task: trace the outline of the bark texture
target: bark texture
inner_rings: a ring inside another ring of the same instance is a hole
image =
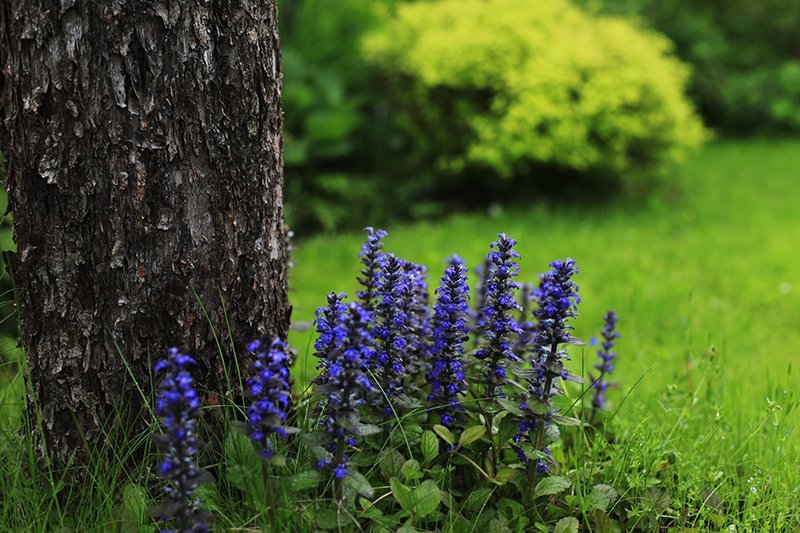
[[[257,336],[285,335],[288,324],[286,260],[282,205],[282,157],[279,44],[274,0],[113,0],[98,2],[71,0],[5,0],[0,3],[0,115],[0,145],[7,155],[6,181],[18,250],[13,267],[19,294],[19,312],[30,371],[29,406],[41,412],[45,439],[51,457],[59,464],[86,460],[89,447],[114,441],[109,433],[121,419],[127,429],[142,429],[150,419],[136,385],[149,396],[152,364],[171,345],[196,357],[198,382],[212,392],[226,389],[223,364],[231,365],[228,328],[238,349]],[[209,321],[215,327],[226,356],[220,359]],[[210,316],[205,318],[194,291]],[[119,408],[134,420],[117,416]]]

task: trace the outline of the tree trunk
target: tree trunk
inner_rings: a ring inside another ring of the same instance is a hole
[[[0,145],[7,155],[7,186],[18,250],[13,267],[19,294],[19,312],[30,371],[29,412],[40,413],[46,450],[57,464],[85,464],[91,449],[112,443],[118,427],[142,431],[153,415],[142,409],[152,392],[151,365],[172,345],[197,358],[196,377],[201,387],[219,394],[227,389],[226,370],[234,374],[230,344],[239,350],[256,336],[285,336],[288,325],[285,236],[282,206],[283,183],[280,90],[280,57],[274,0],[171,0],[153,1],[4,0],[0,5],[0,117]],[[220,357],[212,325],[225,355]]]

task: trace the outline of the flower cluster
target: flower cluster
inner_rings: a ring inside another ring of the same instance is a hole
[[[368,233],[367,239],[363,245],[359,256],[363,266],[361,272],[361,276],[357,279],[364,289],[358,292],[357,296],[361,302],[364,309],[368,311],[373,311],[373,302],[375,294],[375,286],[378,281],[383,244],[382,240],[388,233],[383,230],[375,230],[371,227],[364,228]]]
[[[474,341],[476,348],[481,340],[480,333],[485,324],[485,317],[484,312],[486,308],[487,296],[487,287],[489,283],[492,266],[491,253],[484,258],[483,264],[479,264],[475,269],[476,276],[474,309],[472,315],[471,333],[474,333]]]
[[[410,319],[411,285],[405,267],[406,262],[393,254],[389,253],[383,255],[381,259],[380,275],[376,288],[375,321],[372,332],[375,340],[377,362],[374,368],[385,393],[384,410],[387,414],[392,410],[387,403],[402,392],[411,338],[413,332]]]
[[[320,379],[326,379],[328,372],[328,355],[335,345],[337,341],[340,341],[345,332],[339,325],[342,320],[344,309],[344,300],[347,296],[342,293],[330,293],[327,297],[327,306],[318,308],[315,313],[316,318],[315,323],[318,336],[315,345],[315,351],[314,356],[321,360],[316,369],[319,371]]]
[[[606,393],[607,389],[613,384],[607,381],[606,376],[612,373],[614,366],[613,361],[616,356],[614,350],[615,340],[621,336],[615,331],[618,318],[614,312],[609,310],[604,318],[605,325],[601,335],[603,340],[598,351],[598,356],[601,362],[593,367],[601,373],[596,380],[590,375],[595,390],[593,398],[592,404],[595,409],[601,410],[605,409]]]
[[[433,344],[431,348],[432,368],[426,377],[432,388],[427,400],[442,407],[439,414],[442,425],[450,426],[455,422],[458,410],[463,410],[459,404],[460,397],[465,396],[464,351],[463,345],[467,338],[467,330],[469,288],[467,284],[467,269],[460,258],[454,256],[444,274],[440,287],[436,291],[437,298],[434,307],[434,315]]]
[[[317,357],[325,357],[322,366],[326,370],[325,374],[320,374],[314,381],[316,390],[324,395],[327,401],[322,424],[326,431],[332,438],[332,445],[327,449],[335,455],[334,464],[324,459],[318,466],[331,466],[335,476],[340,479],[346,476],[348,459],[344,452],[345,445],[353,445],[352,437],[356,432],[359,422],[358,406],[369,402],[376,391],[369,377],[367,367],[368,363],[373,357],[373,342],[368,326],[372,315],[357,303],[341,304],[337,298],[328,298],[334,302],[335,317],[333,321],[326,324],[325,331],[331,334],[331,342],[326,345],[326,351],[317,353]],[[324,316],[331,309],[330,305],[325,311],[318,312],[318,316]],[[318,320],[318,332],[321,325]]]
[[[484,377],[486,388],[486,395],[491,398],[503,394],[498,390],[506,381],[506,366],[508,361],[519,361],[511,348],[514,335],[518,335],[521,331],[511,311],[521,311],[514,294],[520,286],[512,279],[518,275],[519,269],[517,262],[519,255],[514,249],[516,241],[500,233],[498,240],[492,243],[489,257],[491,264],[485,288],[485,303],[482,313],[484,322],[479,329],[484,338],[484,344],[476,353],[476,358],[484,361]]]
[[[156,511],[163,521],[173,520],[179,531],[198,532],[208,531],[206,513],[200,509],[201,502],[193,497],[194,490],[202,483],[208,480],[208,475],[197,466],[196,455],[201,444],[197,435],[197,420],[200,414],[200,401],[193,385],[193,379],[186,366],[197,363],[190,356],[181,354],[177,348],[170,348],[166,359],[158,361],[154,369],[156,374],[164,373],[160,383],[156,405],[156,412],[162,419],[161,428],[163,433],[152,436],[162,452],[162,460],[158,468],[158,475],[168,483],[164,488],[164,500]]]
[[[409,343],[408,360],[406,366],[407,373],[411,376],[418,375],[423,369],[429,356],[428,340],[431,333],[431,320],[429,308],[429,299],[427,279],[427,267],[406,261],[405,269],[409,286],[408,296],[409,300],[408,310],[409,328]]]
[[[256,356],[251,366],[252,375],[247,382],[247,395],[251,401],[247,409],[248,431],[251,438],[264,458],[268,458],[275,454],[269,438],[273,433],[286,438],[285,423],[291,395],[290,389],[289,358],[286,344],[276,337],[266,352],[258,340],[248,344],[248,350]]]
[[[553,393],[551,386],[555,378],[570,379],[569,375],[565,368],[564,363],[568,358],[565,350],[558,348],[563,344],[572,341],[570,332],[574,327],[566,321],[576,316],[577,306],[580,301],[578,294],[578,286],[571,280],[578,272],[574,260],[568,258],[563,261],[555,261],[550,264],[551,270],[542,276],[537,295],[539,299],[539,307],[533,313],[537,321],[537,333],[534,341],[535,351],[533,365],[538,373],[531,392],[542,402],[549,406]]]
[[[535,293],[539,300],[539,306],[534,312],[537,323],[531,374],[527,379],[528,387],[519,407],[525,413],[520,419],[519,431],[513,439],[518,442],[527,435],[539,455],[534,467],[538,473],[549,472],[551,460],[547,446],[555,429],[549,431],[555,410],[552,404],[552,397],[562,391],[555,380],[559,379],[579,381],[581,379],[569,373],[564,366],[564,361],[568,359],[566,351],[560,348],[562,343],[579,342],[571,337],[570,332],[573,326],[567,323],[568,319],[576,316],[577,304],[579,303],[578,286],[571,280],[578,271],[572,258],[564,261],[555,261],[550,264],[552,270],[541,276],[540,287]]]

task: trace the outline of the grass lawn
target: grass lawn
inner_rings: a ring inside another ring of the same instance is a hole
[[[582,300],[575,333],[583,339],[598,334],[605,310],[614,309],[620,315],[617,380],[621,388],[610,393],[610,403],[618,405],[636,381],[640,380],[617,417],[623,426],[641,435],[647,477],[658,469],[670,469],[675,491],[687,494],[711,492],[755,513],[740,516],[763,516],[773,527],[783,528],[800,502],[800,436],[797,432],[796,392],[800,368],[792,368],[800,352],[800,140],[757,140],[714,143],[692,157],[671,179],[665,193],[640,201],[626,201],[592,206],[515,208],[490,216],[483,214],[454,215],[441,221],[390,226],[385,249],[429,266],[434,285],[444,269],[443,260],[453,253],[463,256],[471,268],[479,263],[498,232],[505,232],[519,241],[522,281],[534,281],[551,260],[568,256],[577,260]],[[324,303],[324,293],[341,290],[354,295],[362,232],[300,240],[290,281],[295,322],[312,320],[314,308]],[[292,332],[292,343],[302,351],[294,374],[302,384],[312,372],[315,363],[306,356],[312,333]],[[595,365],[593,349],[574,352],[574,371]],[[620,475],[636,475],[630,462],[621,466]]]

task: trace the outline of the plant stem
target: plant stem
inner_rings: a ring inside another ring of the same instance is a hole
[[[342,464],[344,457],[345,439],[343,435],[337,438],[336,447],[336,452],[334,468],[335,468]],[[343,498],[343,480],[334,475],[334,497],[341,502]]]
[[[539,459],[528,463],[528,485],[526,493],[529,506],[533,506],[533,493],[538,476],[537,466],[539,465]],[[537,417],[538,423],[536,426],[536,434],[533,439],[533,449],[537,451],[542,451],[542,439],[544,439],[544,425],[545,419],[542,417]],[[544,395],[547,396],[553,384],[553,377],[548,374],[544,381]]]
[[[275,513],[275,502],[272,496],[269,478],[269,468],[266,460],[261,460],[262,472],[262,476],[264,487],[265,502],[267,506],[270,525],[270,531],[277,531],[277,523]]]

